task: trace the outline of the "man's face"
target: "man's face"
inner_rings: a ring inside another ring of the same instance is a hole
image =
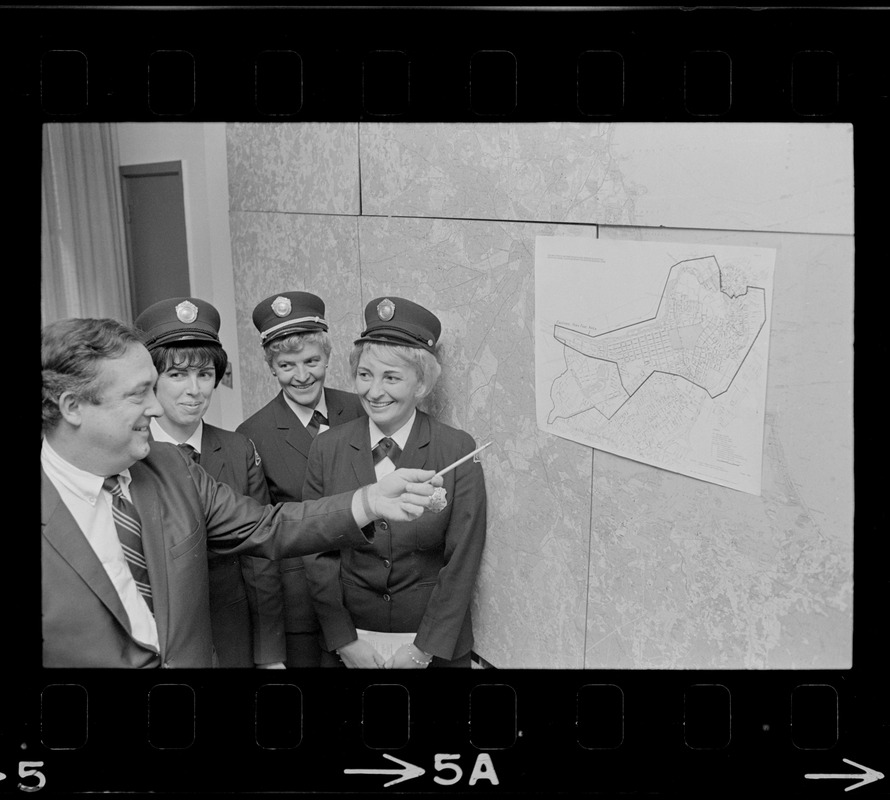
[[[299,352],[285,351],[274,354],[270,366],[273,373],[286,395],[297,404],[312,409],[316,407],[323,390],[327,366],[327,358],[320,343],[307,341]]]
[[[216,383],[216,374],[213,363],[201,366],[172,365],[159,375],[156,388],[156,395],[163,409],[165,420],[182,429],[194,430],[209,406]]]
[[[147,349],[143,345],[133,344],[122,357],[102,360],[98,373],[101,389],[99,403],[80,402],[80,421],[78,443],[91,464],[104,475],[116,474],[149,454],[149,420],[163,413],[154,391],[157,374]]]

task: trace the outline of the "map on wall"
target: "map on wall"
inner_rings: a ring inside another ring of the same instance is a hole
[[[579,237],[537,236],[535,259],[535,370],[537,424],[541,430],[627,458],[753,494],[760,494],[771,302],[775,249],[692,244],[610,241]]]

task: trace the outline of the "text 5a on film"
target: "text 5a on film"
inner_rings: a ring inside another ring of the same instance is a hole
[[[421,776],[427,772],[423,768],[384,753],[383,757],[400,766],[384,769],[374,768],[345,769],[344,774],[369,774],[395,776],[393,779],[383,784],[384,788]],[[438,754],[434,755],[434,767],[437,772],[445,774],[433,776],[434,783],[444,786],[451,786],[460,782],[465,771],[456,762],[461,758],[460,754]],[[497,786],[499,782],[490,754],[479,753],[467,783],[471,786],[482,780]]]

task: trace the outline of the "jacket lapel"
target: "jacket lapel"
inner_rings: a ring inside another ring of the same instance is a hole
[[[133,503],[139,513],[142,529],[142,543],[150,580],[154,613],[158,634],[159,647],[162,657],[166,651],[169,625],[169,608],[167,574],[167,556],[158,491],[153,481],[153,476],[146,470],[141,470],[138,462],[130,468],[133,479],[129,486]]]
[[[43,534],[52,546],[80,576],[127,632],[131,633],[130,621],[117,592],[109,577],[88,541],[46,474],[42,471],[42,518]]]
[[[342,395],[331,392],[325,389],[325,399],[328,412],[329,425],[332,427],[343,422],[342,417],[344,410],[344,405],[341,401]]]
[[[201,445],[200,464],[214,479],[220,480],[220,476],[224,466],[224,459],[221,455],[222,443],[214,428],[205,422],[203,428]]]
[[[307,458],[312,441],[312,438],[306,428],[287,404],[282,390],[276,398],[277,402],[274,407],[276,427],[283,432],[284,439],[288,445],[292,447]]]
[[[429,449],[430,437],[430,425],[428,415],[418,410],[405,447],[398,461],[399,468],[425,469]]]
[[[352,453],[351,462],[359,487],[374,483],[377,479],[371,454],[370,435],[367,417],[362,424],[356,425],[349,442]]]

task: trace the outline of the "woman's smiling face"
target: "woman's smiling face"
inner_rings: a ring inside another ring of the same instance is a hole
[[[188,365],[172,365],[160,375],[156,387],[156,395],[164,410],[164,416],[168,422],[177,428],[194,430],[209,406],[216,383],[216,372],[212,363],[200,366]]]
[[[311,409],[316,407],[323,391],[328,360],[320,343],[308,341],[299,351],[283,351],[275,354],[271,361],[271,370],[286,395],[297,404]]]
[[[392,435],[406,423],[415,410],[418,399],[424,395],[424,387],[414,366],[395,354],[389,355],[384,348],[374,348],[378,351],[375,355],[366,350],[359,358],[354,381],[356,391],[366,412],[385,435]]]

